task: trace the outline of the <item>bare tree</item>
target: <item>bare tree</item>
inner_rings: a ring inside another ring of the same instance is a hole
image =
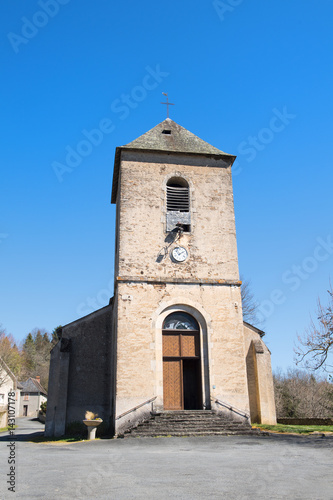
[[[0,324],[0,357],[3,361],[17,377],[20,375],[21,368],[22,366],[22,362],[19,350],[15,342],[14,337],[10,334],[6,334],[5,328],[4,330]]]
[[[317,318],[316,321],[311,320],[309,327],[305,330],[304,334],[298,336],[298,345],[295,349],[296,359],[296,364],[304,363],[305,367],[311,370],[317,370],[321,368],[327,372],[331,372],[333,367],[332,365],[328,363],[330,353],[333,351],[333,290],[330,282],[330,288],[328,291],[329,297],[329,301],[327,305],[323,306],[319,298],[318,301],[316,314]]]
[[[242,280],[241,291],[242,304],[243,316],[244,321],[248,322],[252,324],[254,323],[258,324],[259,322],[257,316],[258,304],[254,297],[254,294],[251,289],[251,282],[248,280]]]
[[[0,356],[0,387],[10,380],[11,380],[10,374],[11,375],[13,376],[13,374],[8,366],[3,360]]]
[[[276,409],[278,418],[327,418],[332,416],[333,412],[333,384],[328,381],[324,378],[309,372],[296,369],[288,369],[286,376],[280,372],[274,373],[274,386]]]

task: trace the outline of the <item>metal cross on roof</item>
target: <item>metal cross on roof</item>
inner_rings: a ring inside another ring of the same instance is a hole
[[[173,103],[169,103],[168,97],[168,93],[166,93],[162,92],[163,95],[166,96],[166,101],[168,102],[161,102],[161,104],[165,104],[167,107],[167,118],[169,118],[169,106],[172,105],[176,105]]]

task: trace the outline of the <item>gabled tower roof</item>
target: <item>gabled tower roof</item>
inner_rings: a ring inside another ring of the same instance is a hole
[[[199,155],[219,157],[231,160],[231,165],[236,157],[218,149],[201,139],[169,118],[156,125],[156,126],[133,141],[121,147],[116,148],[114,171],[113,179],[112,196],[111,202],[116,203],[118,184],[119,168],[121,152],[123,150],[166,152],[183,153],[191,155]]]
[[[143,149],[173,152],[179,152],[197,154],[202,154],[232,156],[216,148],[198,137],[169,118],[160,123],[150,130],[133,141],[122,147],[128,149]]]

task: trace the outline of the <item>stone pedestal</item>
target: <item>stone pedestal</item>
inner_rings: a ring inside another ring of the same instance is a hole
[[[101,420],[83,420],[83,423],[87,426],[88,430],[88,440],[94,440],[96,437],[96,430],[99,425],[104,421]]]

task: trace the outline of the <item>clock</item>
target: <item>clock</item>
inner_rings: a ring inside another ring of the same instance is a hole
[[[176,262],[184,262],[188,256],[188,254],[187,250],[183,247],[178,246],[173,249],[171,253],[172,260],[173,260]]]

